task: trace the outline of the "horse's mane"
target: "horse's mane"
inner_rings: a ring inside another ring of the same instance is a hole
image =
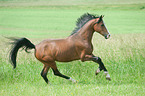
[[[71,35],[75,34],[76,33],[89,21],[93,19],[99,18],[100,17],[92,14],[86,13],[84,14],[79,18],[77,19],[76,26],[72,32]]]

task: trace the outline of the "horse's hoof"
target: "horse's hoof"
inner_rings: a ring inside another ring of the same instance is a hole
[[[107,78],[105,79],[111,81],[111,78]]]
[[[95,75],[98,75],[100,73],[96,72],[95,71]]]
[[[47,85],[51,85],[51,83],[49,81],[45,83],[49,84]]]
[[[98,75],[100,71],[100,69],[97,69],[95,73],[95,75]]]
[[[69,81],[74,82],[72,83],[76,83],[78,82],[70,77]]]

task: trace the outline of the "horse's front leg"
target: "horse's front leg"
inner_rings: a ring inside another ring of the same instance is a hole
[[[93,60],[93,56],[95,55],[91,54],[92,55],[86,55],[86,51],[84,49],[81,54],[80,58],[82,62],[87,61],[92,61]]]
[[[107,70],[102,61],[100,57],[93,56],[92,62],[93,60],[94,62],[99,64],[99,68],[96,70],[95,74],[97,75],[100,71],[104,70],[105,76],[106,74],[106,79],[110,81],[111,79],[109,74]]]
[[[94,61],[94,62],[99,64],[99,68],[96,70],[95,74],[97,75],[100,71],[104,70],[105,76],[106,74],[106,79],[110,81],[111,79],[109,74],[101,59],[100,57],[97,57],[92,54],[93,55],[85,55],[82,61]]]

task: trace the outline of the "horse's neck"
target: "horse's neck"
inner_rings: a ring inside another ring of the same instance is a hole
[[[89,21],[80,29],[78,33],[79,33],[79,34],[83,39],[89,41],[87,42],[91,42],[94,31],[93,24],[94,26],[94,20],[91,20]]]

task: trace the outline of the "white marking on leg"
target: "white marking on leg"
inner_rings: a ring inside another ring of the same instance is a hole
[[[104,72],[107,77],[108,72],[109,71],[104,71]]]
[[[110,75],[108,74],[107,73],[106,78],[110,78]]]
[[[100,72],[100,68],[98,68],[96,72],[99,73]]]
[[[76,80],[75,80],[70,77],[69,81],[73,81],[71,82],[76,83]]]
[[[100,68],[98,68],[95,73],[97,76],[100,72]]]
[[[94,58],[97,62],[98,58],[99,57],[93,57],[93,60]]]
[[[111,80],[110,77],[110,76],[107,71],[104,71],[105,75],[106,75],[106,79]]]

